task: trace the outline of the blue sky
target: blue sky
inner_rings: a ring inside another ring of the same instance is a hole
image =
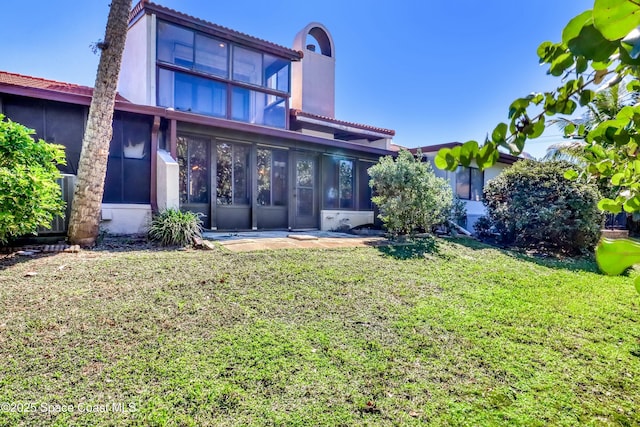
[[[481,140],[498,122],[507,120],[508,105],[516,98],[532,92],[553,89],[558,80],[546,75],[546,69],[538,65],[536,49],[543,40],[559,41],[563,27],[571,18],[592,6],[591,0],[535,0],[524,2],[509,0],[368,0],[324,0],[320,1],[280,0],[264,1],[156,0],[156,3],[286,46],[291,46],[296,33],[309,22],[319,21],[329,29],[336,45],[336,118],[397,130],[395,143],[411,147],[474,139]],[[93,86],[98,59],[88,46],[103,37],[108,10],[108,0],[42,0],[3,2],[0,22],[0,70]],[[536,156],[542,155],[547,144],[560,140],[559,131],[550,127],[541,139],[528,145],[526,150]]]

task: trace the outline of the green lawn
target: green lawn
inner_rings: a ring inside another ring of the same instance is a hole
[[[0,413],[0,425],[303,425],[307,426],[402,425],[640,425],[640,300],[629,277],[604,277],[588,262],[546,261],[489,248],[472,242],[438,240],[407,247],[231,253],[222,248],[211,251],[158,251],[88,252],[5,261],[0,268],[0,402],[10,403]]]

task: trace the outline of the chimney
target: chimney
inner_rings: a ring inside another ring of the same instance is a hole
[[[302,51],[304,55],[300,61],[292,62],[292,84],[291,107],[310,113],[335,118],[335,48],[332,37],[326,27],[319,23],[315,22],[309,24],[297,34],[294,40],[293,49]],[[314,43],[307,43],[308,38],[312,39]]]

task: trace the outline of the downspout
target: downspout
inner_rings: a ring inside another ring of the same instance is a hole
[[[151,181],[150,198],[152,210],[154,213],[158,211],[157,196],[157,158],[159,131],[161,121],[159,116],[154,116],[154,118],[151,135]]]

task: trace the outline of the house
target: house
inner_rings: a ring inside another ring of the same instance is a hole
[[[414,153],[421,151],[424,159],[430,162],[436,176],[446,179],[450,183],[454,195],[465,202],[467,213],[465,228],[470,231],[474,230],[473,225],[480,217],[486,214],[486,210],[482,202],[482,196],[484,187],[486,183],[497,176],[504,170],[520,159],[519,157],[501,152],[497,161],[494,165],[481,171],[474,162],[470,167],[459,166],[455,172],[443,170],[436,167],[434,163],[435,156],[440,149],[446,148],[450,149],[463,144],[459,142],[452,142],[443,144],[413,148],[410,151]]]
[[[391,154],[393,130],[335,119],[335,86],[336,48],[329,30],[319,23],[310,23],[295,36],[291,49],[143,0],[132,8],[120,77],[102,208],[103,226],[112,233],[144,232],[153,211],[174,207],[201,213],[205,228],[219,230],[318,229],[327,230],[375,222],[367,169],[381,156]],[[39,138],[65,145],[68,163],[63,172],[75,175],[92,88],[0,71],[0,113],[35,130]]]

